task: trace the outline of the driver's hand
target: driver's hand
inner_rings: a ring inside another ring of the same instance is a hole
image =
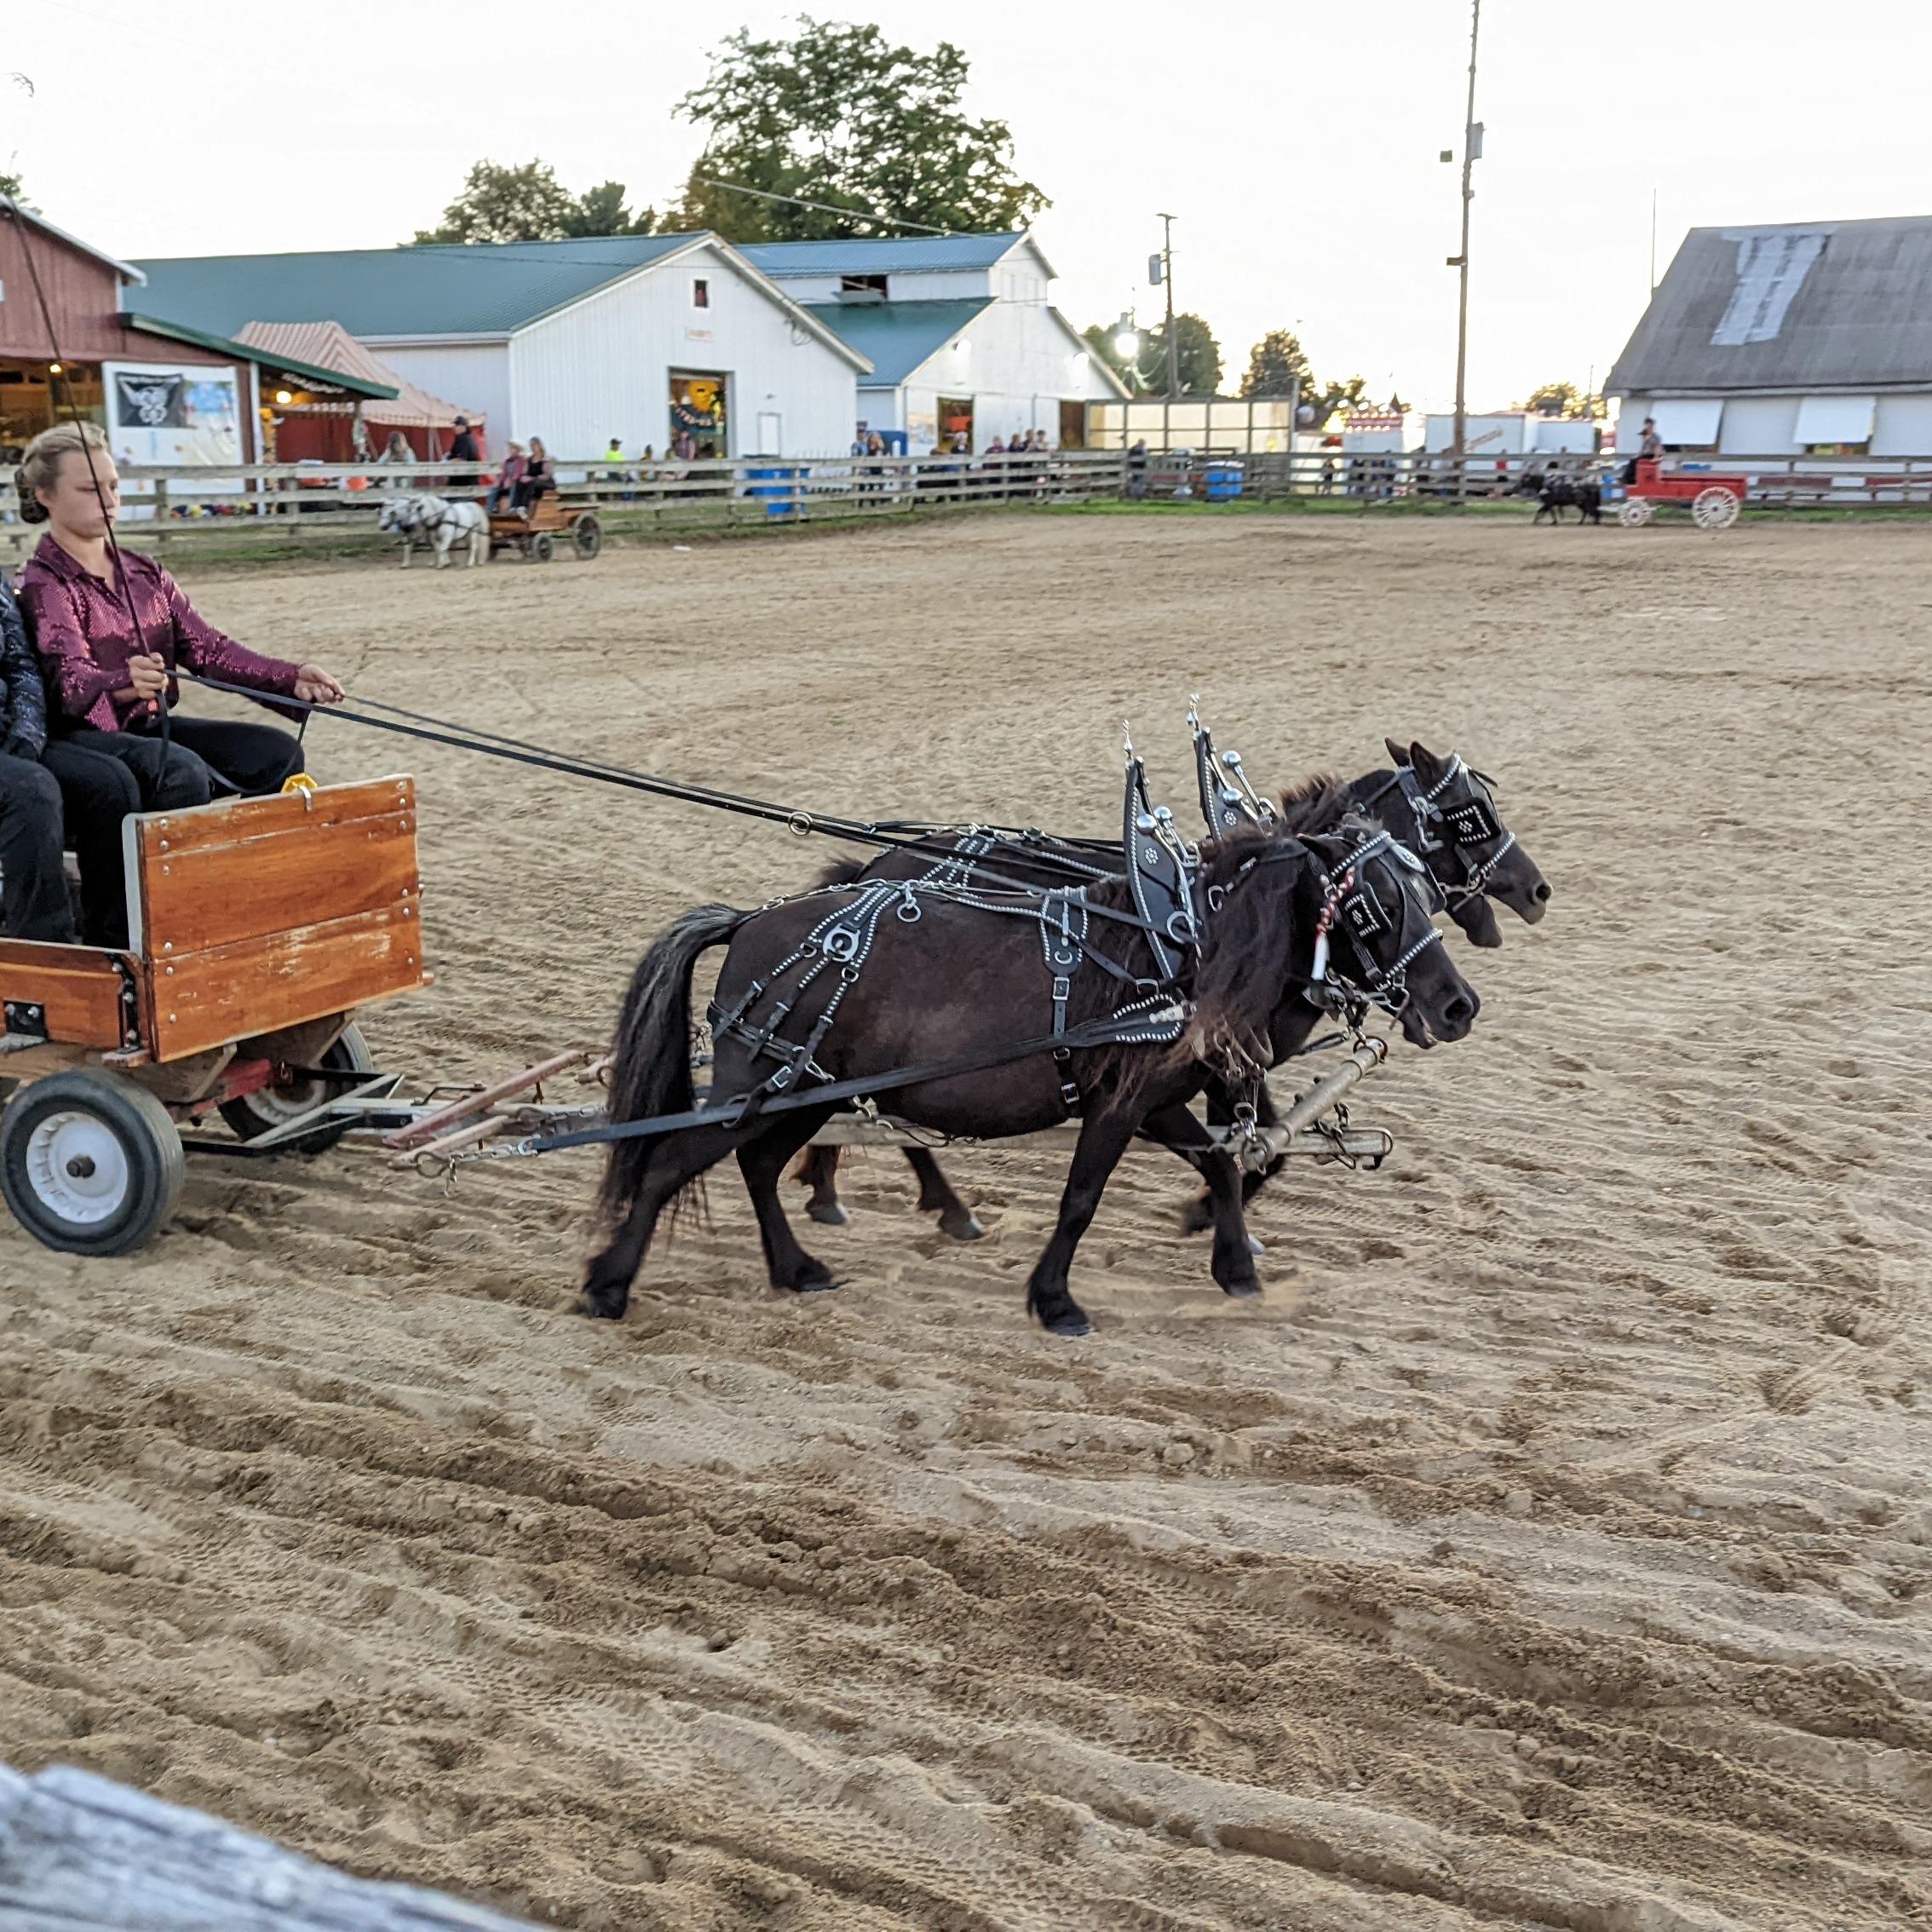
[[[327,671],[316,665],[305,664],[299,666],[294,695],[304,703],[325,705],[341,703],[346,695],[343,687]]]
[[[150,700],[163,697],[169,680],[166,663],[159,655],[132,655],[126,663],[129,682],[138,700]]]

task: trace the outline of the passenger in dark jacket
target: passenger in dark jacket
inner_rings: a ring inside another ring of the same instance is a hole
[[[76,936],[64,871],[62,796],[56,779],[39,762],[47,739],[47,701],[37,662],[11,593],[0,579],[0,927],[9,938],[72,944]]]

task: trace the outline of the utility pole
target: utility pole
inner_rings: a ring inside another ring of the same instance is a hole
[[[1465,454],[1467,412],[1466,391],[1469,270],[1470,211],[1473,197],[1473,165],[1481,154],[1482,129],[1475,115],[1481,0],[1472,0],[1472,20],[1462,176],[1461,253],[1450,262],[1459,271],[1458,323],[1452,451],[1459,467]]]
[[[1164,243],[1161,253],[1162,279],[1165,294],[1165,313],[1164,335],[1167,369],[1166,394],[1170,401],[1180,396],[1178,347],[1175,327],[1176,318],[1171,276],[1171,225],[1174,216],[1164,213],[1159,216],[1164,224]]]

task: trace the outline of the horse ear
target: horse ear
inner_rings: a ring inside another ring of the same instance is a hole
[[[1391,736],[1385,736],[1384,743],[1390,757],[1398,767],[1405,765],[1409,762],[1409,753],[1403,745]]]
[[[1406,760],[1425,785],[1434,783],[1442,774],[1446,762],[1430,751],[1418,740],[1411,743]]]

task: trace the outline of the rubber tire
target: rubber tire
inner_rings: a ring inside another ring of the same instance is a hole
[[[595,558],[601,551],[602,538],[601,526],[594,515],[586,513],[579,517],[573,526],[573,540],[577,556],[581,561],[589,561]]]
[[[68,1070],[28,1083],[17,1092],[0,1115],[0,1193],[21,1227],[41,1245],[55,1251],[100,1257],[128,1255],[146,1245],[171,1215],[186,1181],[186,1156],[175,1124],[158,1099],[124,1075],[89,1067]],[[50,1113],[84,1113],[104,1125],[120,1146],[128,1166],[128,1186],[121,1205],[103,1221],[83,1223],[67,1220],[41,1199],[27,1173],[28,1145],[34,1130]]]
[[[282,1124],[303,1096],[293,1095],[286,1101],[281,1101],[277,1090],[265,1090],[221,1103],[221,1116],[239,1139],[247,1141]],[[319,1064],[325,1068],[368,1076],[377,1072],[376,1063],[359,1028],[352,1022],[321,1056]],[[334,1146],[348,1132],[350,1122],[331,1125],[284,1144],[285,1152],[308,1154],[319,1153]],[[306,1099],[306,1105],[319,1104],[319,1081],[303,1084],[316,1097]]]
[[[530,540],[528,554],[531,561],[546,564],[553,560],[555,550],[554,541],[549,532],[546,532],[533,536]]]

